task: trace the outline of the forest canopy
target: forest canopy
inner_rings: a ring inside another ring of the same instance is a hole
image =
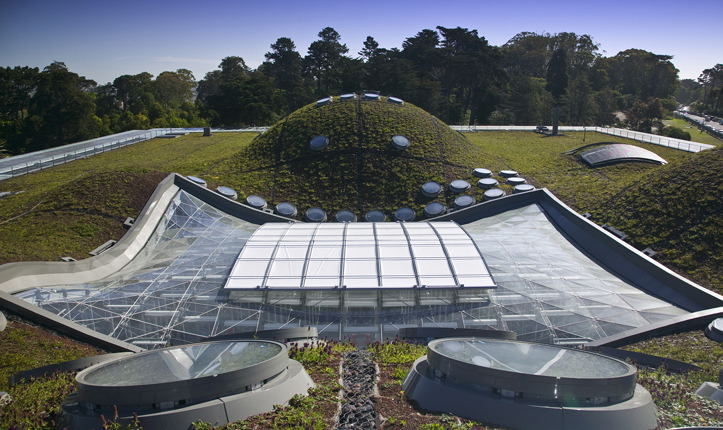
[[[229,56],[199,81],[188,68],[162,72],[157,77],[145,72],[135,75],[124,75],[102,85],[70,71],[63,62],[54,62],[45,68],[15,67],[0,68],[0,148],[15,155],[134,129],[177,127],[233,127],[271,125],[291,112],[319,98],[351,92],[375,91],[407,100],[450,124],[534,125],[551,122],[553,106],[560,108],[560,121],[567,125],[614,125],[650,129],[649,121],[620,121],[617,112],[639,113],[642,105],[674,110],[681,104],[692,105],[695,110],[722,115],[723,64],[704,70],[698,80],[679,80],[672,56],[632,48],[605,58],[591,36],[564,32],[558,34],[522,32],[500,47],[492,45],[474,29],[437,27],[408,37],[399,48],[384,48],[371,36],[367,37],[360,52],[350,53],[340,34],[330,26],[321,30],[302,56],[292,39],[282,37],[272,44],[259,68],[251,69],[240,56]]]

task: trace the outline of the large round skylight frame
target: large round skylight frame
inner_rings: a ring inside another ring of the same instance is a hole
[[[421,188],[421,193],[426,197],[433,198],[438,196],[443,190],[442,186],[439,183],[432,181],[423,184]]]
[[[379,210],[372,210],[367,212],[364,216],[364,220],[367,222],[385,222],[387,219],[386,215],[383,212]]]
[[[449,186],[449,188],[450,192],[455,193],[460,193],[466,191],[471,187],[469,183],[467,181],[463,180],[454,180]]]
[[[492,177],[493,173],[491,170],[483,168],[475,168],[472,173],[474,177],[484,178]]]
[[[94,366],[79,373],[76,377],[77,398],[79,402],[103,406],[120,406],[151,405],[169,402],[183,402],[189,399],[213,398],[245,390],[246,387],[260,384],[285,370],[289,362],[287,347],[283,343],[267,340],[209,342],[152,350]],[[202,363],[212,358],[202,371],[192,376],[190,370],[198,361]],[[174,378],[169,377],[163,378],[164,372],[169,372]],[[106,382],[116,378],[124,383]],[[144,373],[153,364],[160,365]],[[217,372],[225,365],[229,370]],[[229,356],[237,359],[229,362]],[[192,361],[191,366],[183,367]],[[136,379],[131,379],[134,373]]]
[[[320,151],[326,148],[329,144],[329,140],[326,136],[320,135],[319,135],[315,137],[310,141],[310,149],[316,151]]]
[[[402,135],[396,135],[392,137],[391,142],[394,148],[398,150],[404,150],[410,147],[410,142],[408,138]]]
[[[207,184],[206,181],[200,178],[195,176],[190,175],[186,177],[192,182],[196,184],[205,188],[207,188]]]
[[[216,190],[217,193],[225,197],[233,200],[237,200],[238,196],[235,190],[229,187],[223,186],[218,186]]]
[[[445,338],[431,341],[428,346],[427,361],[437,375],[453,383],[481,387],[487,387],[497,394],[510,393],[510,397],[523,398],[529,400],[548,401],[571,406],[618,403],[631,398],[635,391],[637,370],[634,366],[617,359],[583,350],[520,341],[467,338]]]
[[[292,218],[296,216],[298,212],[296,208],[292,203],[286,202],[281,202],[275,207],[274,213],[285,217]]]
[[[321,208],[317,207],[312,207],[306,211],[304,217],[304,221],[309,222],[327,222],[327,215],[325,211]]]

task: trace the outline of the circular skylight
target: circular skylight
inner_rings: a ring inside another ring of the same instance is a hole
[[[332,101],[331,97],[328,97],[321,99],[316,102],[316,106],[323,106],[331,102]]]
[[[430,198],[438,196],[443,190],[441,185],[435,182],[431,181],[422,185],[421,189],[421,193],[425,196]]]
[[[514,194],[524,192],[531,191],[535,189],[534,185],[528,184],[521,184],[514,187],[513,192]]]
[[[372,210],[368,212],[367,212],[364,217],[366,222],[385,222],[387,219],[386,215],[382,212],[378,210]]]
[[[357,221],[357,217],[352,211],[348,210],[342,210],[335,215],[335,221],[338,222],[346,223],[351,222],[355,222]]]
[[[486,374],[488,369],[500,370],[496,374],[520,374],[547,377],[537,379],[551,384],[550,392],[554,393],[556,384],[558,389],[564,388],[558,383],[558,378],[569,378],[591,380],[633,376],[632,383],[634,389],[636,368],[619,360],[582,350],[563,348],[558,346],[507,340],[448,338],[429,342],[430,364],[461,363],[472,366],[463,366],[469,373],[461,373],[461,368],[449,367],[447,376],[469,382]],[[633,395],[625,390],[618,395]],[[594,391],[596,387],[587,387],[587,391]],[[499,380],[494,382],[501,385]],[[508,387],[496,386],[503,389]]]
[[[500,176],[506,178],[518,176],[518,172],[517,172],[513,170],[503,170],[499,172],[499,174]]]
[[[267,202],[261,196],[255,195],[251,195],[246,198],[246,203],[250,206],[257,209],[265,209],[267,206]]]
[[[723,318],[717,318],[708,325],[705,330],[705,334],[711,339],[717,342],[723,342]]]
[[[244,389],[248,385],[257,384],[281,372],[288,364],[287,348],[281,343],[270,341],[248,341],[211,342],[160,349],[128,356],[111,362],[90,367],[76,376],[76,383],[79,401],[102,405],[141,405],[184,400],[201,397],[221,395]]]
[[[454,202],[454,208],[458,210],[466,208],[471,206],[475,204],[475,199],[473,196],[469,195],[463,195],[458,197],[457,197]]]
[[[507,184],[515,186],[518,185],[525,184],[526,182],[527,181],[523,178],[519,177],[508,177],[506,181]]]
[[[321,135],[314,137],[310,142],[310,147],[312,150],[319,151],[324,149],[328,146],[329,142],[328,138],[322,135]]]
[[[350,93],[348,94],[344,94],[339,97],[340,100],[343,101],[353,100],[357,98],[356,94],[354,93]]]
[[[396,221],[403,221],[407,222],[412,221],[416,218],[416,214],[412,208],[406,207],[402,207],[397,210],[394,215]]]
[[[224,186],[219,186],[216,190],[217,193],[223,196],[233,200],[237,200],[237,195],[236,191],[231,188]]]
[[[327,221],[327,215],[325,211],[320,208],[317,207],[307,210],[304,217],[305,221],[310,222],[323,222]]]
[[[424,211],[425,218],[432,218],[443,214],[446,210],[445,206],[438,202],[431,202],[425,206]]]
[[[482,178],[486,178],[491,177],[493,173],[491,170],[482,168],[475,168],[473,171],[473,175],[476,177]]]
[[[455,180],[450,184],[449,188],[451,192],[458,193],[463,192],[469,189],[470,185],[467,181],[463,180]]]
[[[297,216],[297,211],[296,207],[292,204],[287,202],[282,202],[277,205],[275,209],[275,213],[282,216],[291,218]]]
[[[486,190],[483,196],[483,197],[485,201],[501,198],[501,197],[505,196],[505,192],[501,189],[497,188]]]
[[[370,93],[366,93],[363,95],[363,99],[366,100],[372,100],[376,101],[380,100],[380,96],[378,94]]]
[[[394,104],[403,105],[405,105],[404,104],[403,100],[395,97],[388,97],[387,101]]]
[[[206,181],[202,179],[195,176],[187,176],[187,179],[198,185],[205,187],[207,187],[207,185]]]
[[[492,178],[483,178],[478,181],[478,187],[484,189],[489,189],[498,186],[498,182],[496,179]]]
[[[404,136],[400,135],[396,135],[392,137],[391,142],[394,147],[399,150],[403,150],[407,149],[410,145],[410,143],[408,139]]]
[[[654,428],[657,424],[655,407],[651,395],[641,386],[636,384],[637,370],[634,366],[617,359],[579,349],[527,342],[480,337],[447,337],[429,341],[426,357],[421,357],[412,365],[401,388],[407,397],[417,402],[421,408],[497,423],[502,427],[532,429],[543,428],[568,428],[592,430],[608,430],[612,423],[625,423],[625,428],[640,430]]]

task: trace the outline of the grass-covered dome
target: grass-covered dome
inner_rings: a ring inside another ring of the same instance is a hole
[[[464,179],[476,185],[472,172],[475,167],[499,168],[497,159],[486,155],[462,135],[423,110],[407,103],[401,105],[388,102],[384,96],[378,101],[360,100],[341,101],[335,96],[332,102],[322,106],[311,104],[296,111],[270,128],[246,148],[233,157],[238,170],[238,187],[244,194],[260,194],[273,205],[285,201],[296,204],[301,214],[310,207],[321,207],[331,215],[346,208],[360,215],[372,209],[382,210],[391,218],[397,207],[410,206],[422,217],[423,206],[435,200],[450,208],[457,195],[447,192],[447,184],[456,179]],[[436,198],[424,197],[420,191],[422,184],[433,180],[444,186],[445,192]],[[329,145],[320,152],[310,149],[310,141],[319,134],[329,138]],[[390,143],[395,134],[409,138],[410,148],[400,151]],[[480,200],[483,193],[474,187],[467,192]]]

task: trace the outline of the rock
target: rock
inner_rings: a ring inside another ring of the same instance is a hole
[[[0,332],[4,331],[7,325],[7,321],[5,316],[1,311],[0,314]]]

